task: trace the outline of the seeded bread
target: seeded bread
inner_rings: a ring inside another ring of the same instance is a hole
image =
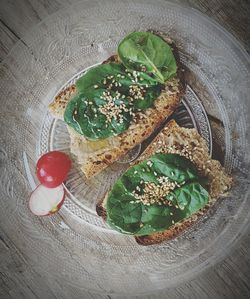
[[[143,153],[132,165],[132,166],[148,158],[155,153],[176,153],[186,157],[193,162],[196,166],[200,175],[208,177],[209,189],[209,203],[205,208],[187,219],[174,225],[170,228],[162,232],[158,232],[151,235],[135,237],[138,244],[145,245],[149,245],[158,243],[172,238],[178,235],[197,221],[201,215],[203,215],[208,209],[208,208],[214,204],[218,197],[223,195],[228,190],[229,190],[232,184],[232,178],[226,174],[223,168],[219,162],[210,158],[205,140],[199,135],[196,129],[190,129],[179,127],[175,121],[171,120],[168,124],[156,137]],[[107,199],[107,193],[102,200],[97,205],[97,214],[103,217],[104,221],[106,218],[106,214],[105,203]]]
[[[71,152],[77,156],[78,163],[81,165],[81,169],[87,178],[89,178],[97,174],[124,155],[130,150],[144,140],[172,114],[178,106],[185,91],[185,87],[184,72],[179,60],[177,49],[170,39],[166,40],[172,47],[178,66],[177,77],[167,81],[160,95],[154,102],[154,107],[148,109],[144,112],[137,112],[128,130],[117,136],[114,136],[103,140],[91,141],[76,132],[67,125],[71,140]],[[67,104],[72,97],[76,94],[76,88],[74,84],[57,95],[54,100],[49,106],[50,113],[56,118],[63,119],[64,112]],[[103,63],[118,62],[118,55],[113,55],[106,61]]]

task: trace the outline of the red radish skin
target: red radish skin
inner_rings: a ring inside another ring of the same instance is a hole
[[[37,177],[40,182],[40,183],[49,188],[54,188],[62,184],[66,177],[70,169],[71,165],[71,161],[68,155],[62,152],[58,151],[52,151],[47,153],[40,157],[37,163],[36,169],[36,173]]]
[[[49,214],[44,215],[44,216],[48,216],[53,214],[59,211],[61,208],[64,202],[65,198],[65,192],[62,200],[60,203],[61,204],[59,204],[48,213]]]
[[[60,185],[55,188],[48,188],[41,184],[36,187],[36,188],[31,194],[29,201],[29,208],[32,213],[37,216],[48,216],[53,214],[59,211],[63,204],[65,199],[65,190],[63,186],[64,185]],[[44,209],[40,207],[44,205]],[[59,198],[55,198],[56,195]]]

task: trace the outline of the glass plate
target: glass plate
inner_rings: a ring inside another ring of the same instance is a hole
[[[193,10],[165,1],[120,1],[106,0],[104,6],[102,1],[82,1],[51,16],[34,28],[16,45],[0,67],[1,110],[0,114],[1,134],[0,158],[1,162],[0,180],[2,188],[0,206],[1,226],[10,235],[18,248],[27,253],[27,259],[41,275],[62,280],[65,284],[103,294],[149,294],[190,279],[228,254],[230,249],[249,226],[249,171],[250,167],[249,146],[250,107],[249,100],[249,58],[234,38],[215,23]],[[31,214],[27,205],[30,192],[37,183],[35,176],[35,164],[39,155],[51,149],[68,151],[69,139],[63,123],[55,120],[47,114],[47,107],[59,90],[86,69],[104,60],[115,52],[118,43],[129,31],[149,29],[162,31],[174,39],[180,51],[181,59],[187,68],[188,89],[182,105],[174,116],[182,125],[195,126],[206,140],[212,155],[221,161],[234,178],[234,186],[231,192],[217,203],[198,223],[174,240],[147,247],[138,246],[132,237],[123,235],[109,229],[95,213],[95,203],[101,195],[128,166],[128,161],[136,157],[140,148],[135,149],[131,155],[113,165],[99,176],[87,182],[75,164],[66,183],[68,194],[65,204],[59,213],[51,217],[38,218]]]

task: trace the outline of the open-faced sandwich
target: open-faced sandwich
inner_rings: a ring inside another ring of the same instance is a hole
[[[112,188],[97,205],[97,213],[114,229],[122,233],[134,235],[138,243],[144,245],[155,244],[174,237],[198,220],[201,215],[222,195],[232,186],[232,178],[226,175],[220,163],[210,158],[205,140],[200,136],[196,130],[179,127],[173,119],[157,136],[137,160],[116,182]]]
[[[53,102],[49,105],[49,110],[53,116],[65,120],[71,139],[71,152],[76,155],[82,171],[89,178],[97,174],[144,140],[172,114],[177,107],[185,90],[183,69],[180,64],[177,50],[173,42],[168,38],[148,32],[133,32],[126,36],[119,44],[117,54],[111,57],[106,61],[86,72],[76,83],[57,95]]]
[[[71,138],[71,152],[76,155],[82,171],[89,178],[97,174],[150,136],[177,108],[185,91],[184,71],[180,63],[177,50],[173,42],[169,38],[149,32],[133,32],[126,36],[119,44],[117,54],[97,66],[90,69],[72,85],[58,95],[48,108],[55,117],[65,121]],[[111,189],[100,201],[96,209],[98,214],[113,228],[122,233],[134,235],[139,244],[148,245],[158,243],[175,236],[193,223],[223,194],[231,187],[232,180],[224,171],[220,163],[210,158],[205,140],[201,137],[195,129],[189,129],[180,127],[172,120],[155,138],[142,154],[116,182]]]

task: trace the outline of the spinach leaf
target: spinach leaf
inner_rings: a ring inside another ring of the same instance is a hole
[[[80,134],[85,136],[89,139],[94,140],[107,138],[111,136],[117,135],[127,130],[130,124],[132,117],[129,113],[129,110],[127,111],[122,110],[122,114],[123,122],[121,123],[117,121],[113,118],[111,122],[107,122],[107,116],[100,112],[99,108],[105,104],[105,101],[100,100],[100,96],[98,94],[94,94],[91,100],[87,99],[84,94],[79,94],[74,97],[68,104],[65,110],[64,116],[64,120],[67,124],[73,128]],[[121,101],[118,99],[114,101],[114,106],[118,107],[121,105]],[[125,99],[122,103],[127,107],[129,107],[129,103]]]
[[[204,200],[207,196],[207,192],[205,188],[198,182],[193,182],[185,184],[182,188],[178,188],[171,193],[168,197],[173,196],[173,201],[177,203],[181,210],[183,209],[183,213],[188,217],[200,209],[200,207],[204,204]]]
[[[162,87],[159,83],[147,74],[140,72],[128,72],[123,65],[112,63],[97,66],[91,69],[76,82],[77,89],[79,93],[69,102],[65,110],[64,117],[65,122],[79,133],[92,140],[103,139],[120,134],[128,129],[134,112],[138,109],[145,109],[153,105],[154,100],[160,95]],[[108,120],[108,113],[110,116]]]
[[[104,90],[108,88],[112,85],[111,89],[118,92],[123,95],[128,99],[134,98],[133,96],[130,91],[131,86],[138,86],[140,90],[144,90],[143,95],[143,99],[136,99],[136,96],[133,101],[133,107],[136,109],[146,109],[152,106],[154,101],[160,94],[163,87],[159,82],[144,72],[128,72],[122,64],[112,63],[107,64],[102,64],[95,67],[86,72],[82,77],[77,80],[76,85],[79,92],[83,93],[87,97],[91,99],[96,92],[96,89]]]
[[[154,76],[156,80],[163,84],[167,80],[171,78],[176,75],[177,68],[176,61],[170,46],[162,39],[156,35],[148,32],[132,32],[125,37],[120,43],[118,47],[118,54],[123,64],[129,69],[141,71],[144,70],[150,73]]]
[[[97,66],[90,69],[81,77],[76,81],[76,86],[78,91],[83,93],[88,97],[92,97],[92,92],[95,90],[93,86],[97,84],[99,88],[101,88],[105,89],[105,84],[103,83],[105,79],[111,83],[113,78],[110,80],[105,77],[110,76],[116,76],[119,74],[124,72],[124,68],[119,64],[114,63],[110,63],[106,64],[102,64]]]
[[[175,154],[156,154],[150,158],[150,160],[153,164],[152,166],[152,170],[157,172],[158,174],[167,176],[171,181],[175,181],[179,183],[190,180],[198,179],[198,176],[196,168],[193,163],[189,160],[185,158]]]
[[[208,193],[203,185],[203,179],[198,176],[196,168],[191,161],[181,156],[174,154],[155,154],[148,159],[130,168],[117,180],[109,194],[106,206],[107,214],[107,221],[110,226],[123,233],[138,235],[146,235],[165,230],[174,224],[188,217],[206,205],[208,201]],[[163,198],[169,203],[160,205],[156,203],[150,205],[146,205],[135,196],[135,190],[138,195],[143,195],[145,190],[145,184],[152,183],[159,186],[161,177],[167,178],[171,182],[176,182],[176,187]]]

